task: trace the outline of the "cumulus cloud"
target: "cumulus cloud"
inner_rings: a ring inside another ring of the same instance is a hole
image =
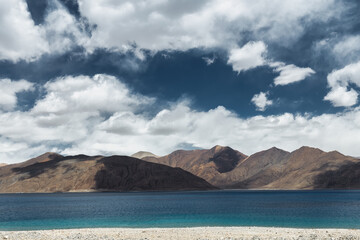
[[[256,107],[258,111],[265,111],[267,107],[273,104],[273,101],[268,99],[268,93],[260,92],[259,94],[255,94],[251,100],[251,101]]]
[[[358,93],[353,89],[347,90],[347,88],[339,86],[338,86],[334,88],[324,97],[324,100],[330,101],[335,107],[349,107],[354,105],[357,103]]]
[[[13,0],[4,4],[0,4],[0,34],[0,60],[10,60],[15,62],[21,60],[31,61],[35,60],[45,53],[63,53],[70,50],[74,47],[79,46],[88,48],[90,39],[85,30],[85,26],[81,19],[78,20],[68,12],[63,5],[56,0],[50,0],[52,8],[48,10],[43,24],[39,25],[35,25],[28,10],[27,5],[25,0]]]
[[[48,51],[48,45],[43,36],[44,33],[42,28],[35,25],[27,9],[27,3],[23,0],[12,0],[14,1],[3,2],[0,6],[0,60],[9,60],[16,61],[20,59],[26,59],[28,60],[33,59]]]
[[[84,76],[67,76],[55,79],[44,86],[45,96],[38,100],[32,109],[25,111],[16,111],[0,112],[0,147],[0,162],[18,162],[41,154],[46,151],[54,151],[64,154],[130,154],[140,150],[152,151],[160,155],[169,153],[182,145],[189,145],[202,148],[209,148],[217,144],[227,145],[249,154],[274,146],[289,150],[293,150],[303,145],[315,146],[327,150],[336,149],[350,155],[360,155],[357,145],[360,140],[360,108],[336,114],[323,114],[319,116],[303,115],[287,113],[270,116],[256,116],[248,118],[242,118],[233,112],[221,106],[207,111],[200,111],[192,108],[190,101],[169,102],[168,107],[160,108],[155,115],[148,114],[144,109],[154,109],[158,100],[138,94],[114,77],[106,75],[96,75],[92,77]]]
[[[15,108],[17,103],[17,99],[16,94],[20,92],[25,91],[33,90],[33,84],[25,80],[13,81],[9,79],[0,79],[0,97],[1,95],[0,102],[0,110],[2,109],[8,111],[9,111]]]
[[[93,77],[83,76],[71,76],[59,77],[52,81],[46,83],[44,87],[48,94],[42,99],[37,102],[32,111],[40,114],[49,112],[59,114],[78,113],[82,112],[93,113],[102,113],[100,112],[110,113],[120,111],[134,111],[140,106],[153,103],[153,99],[131,93],[127,87],[115,77],[103,74],[98,74]]]
[[[251,33],[258,39],[264,39],[269,42],[276,42],[285,45],[298,39],[304,33],[303,22],[320,21],[326,21],[331,17],[338,14],[341,5],[335,1],[314,0],[310,6],[306,1],[296,0],[289,2],[277,0],[271,2],[264,0],[258,1],[244,0],[240,1],[234,0],[214,0],[190,2],[186,1],[161,1],[157,0],[133,2],[123,0],[117,1],[105,1],[79,0],[80,11],[91,23],[96,24],[97,28],[93,33],[92,45],[110,48],[121,48],[125,45],[136,43],[139,47],[153,50],[168,49],[184,50],[199,47],[219,47],[230,48],[238,43],[246,33]]]
[[[270,66],[274,66],[275,67],[274,71],[280,73],[280,75],[274,79],[274,84],[277,85],[286,85],[304,80],[305,78],[313,74],[316,74],[314,70],[308,67],[307,68],[303,68],[296,66],[292,64],[286,65],[283,63],[271,63]]]
[[[86,32],[85,28],[85,24],[82,19],[78,20],[72,15],[68,11],[65,7],[56,0],[53,0],[53,10],[49,11],[45,18],[45,22],[41,26],[44,33],[44,38],[47,42],[49,46],[49,52],[54,53],[63,53],[68,51],[77,46],[81,46],[87,48],[90,40],[89,36]]]
[[[227,63],[232,66],[233,70],[239,73],[242,71],[246,71],[260,66],[268,66],[275,69],[273,70],[278,73],[279,71],[280,75],[274,79],[274,85],[286,85],[303,80],[310,75],[315,74],[314,70],[308,67],[304,68],[299,67],[293,64],[286,64],[282,62],[275,62],[272,60],[266,58],[267,48],[264,42],[260,41],[257,42],[251,41],[240,48],[231,49],[229,55]]]
[[[235,48],[230,51],[229,58],[227,63],[231,65],[232,65],[233,70],[239,72],[244,71],[264,65],[266,62],[264,58],[266,53],[266,45],[261,41],[257,42],[248,42],[247,44],[240,48]]]
[[[252,39],[260,39],[265,42],[288,46],[303,35],[306,23],[314,21],[326,22],[332,17],[338,16],[344,8],[341,2],[333,1],[313,0],[311,6],[303,0],[295,0],[290,3],[279,0],[270,1],[263,0],[255,2],[250,0],[200,0],[195,2],[181,1],[168,1],[156,0],[131,2],[123,0],[118,1],[96,0],[79,0],[79,10],[82,17],[76,19],[56,0],[52,0],[43,24],[35,25],[27,9],[25,0],[15,0],[0,6],[0,13],[2,17],[0,21],[0,59],[16,61],[20,59],[33,60],[45,53],[59,53],[68,51],[77,46],[84,47],[89,53],[98,48],[104,48],[116,51],[126,51],[136,46],[136,49],[148,49],[152,51],[167,50],[187,50],[193,48],[222,48],[227,50],[236,48],[237,44],[246,40],[250,35]],[[97,26],[89,34],[83,19],[87,19],[92,26]]]
[[[334,106],[339,107],[349,107],[357,104],[358,92],[349,86],[353,84],[360,87],[360,62],[356,63],[350,64],[341,69],[334,71],[327,76],[328,85],[331,89],[329,93],[324,97],[324,100],[330,101]]]

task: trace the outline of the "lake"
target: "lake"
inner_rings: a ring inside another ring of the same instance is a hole
[[[184,227],[207,226],[263,226],[313,228],[355,228],[360,229],[360,190],[303,191],[259,191],[225,190],[223,191],[185,192],[142,192],[120,193],[64,193],[42,194],[0,194],[0,230],[27,230],[69,228],[126,227]]]

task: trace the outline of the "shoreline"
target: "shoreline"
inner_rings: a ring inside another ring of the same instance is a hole
[[[41,240],[64,239],[82,239],[86,240],[105,239],[179,239],[188,239],[360,239],[360,229],[344,229],[322,228],[291,228],[269,227],[189,227],[185,228],[92,228],[70,229],[39,230],[23,231],[0,231],[0,239],[17,239],[30,240],[37,239]]]
[[[217,188],[219,189],[189,189],[167,190],[141,190],[127,191],[105,190],[88,189],[80,190],[63,191],[47,192],[0,192],[0,196],[3,195],[9,195],[14,194],[18,195],[25,194],[60,194],[93,193],[177,193],[186,192],[184,193],[191,192],[210,192],[225,191],[248,192],[257,192],[255,191],[262,192],[323,192],[330,191],[334,192],[349,191],[360,191],[360,188],[330,188],[308,189],[271,189],[263,188],[265,189],[260,188],[238,189]]]

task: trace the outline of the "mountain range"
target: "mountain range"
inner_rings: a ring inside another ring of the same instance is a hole
[[[65,157],[55,153],[47,153],[22,163],[7,165],[0,167],[0,192],[57,192],[80,191],[127,191],[190,190],[236,189],[360,189],[360,159],[344,155],[336,151],[326,152],[316,148],[302,147],[292,152],[288,152],[274,147],[248,156],[229,147],[217,146],[210,149],[184,150],[178,150],[165,156],[157,156],[149,152],[139,152],[130,156],[112,156],[108,157],[79,155]]]
[[[189,151],[179,150],[162,157],[143,157],[142,159],[146,161],[163,164],[173,167],[179,167],[194,174],[204,179],[213,185],[222,188],[247,189],[311,189],[334,188],[360,188],[360,160],[356,158],[344,155],[336,151],[326,152],[316,148],[306,147],[302,147],[292,152],[288,152],[275,147],[247,156],[240,152],[229,147],[216,146],[207,150],[191,150]]]
[[[8,165],[0,168],[0,193],[7,193],[30,192],[55,192],[108,191],[142,191],[197,190],[210,190],[216,188],[204,180],[186,171],[179,168],[174,168],[159,164],[150,163],[139,159],[126,156],[109,156],[111,157],[78,155],[65,157],[55,153],[46,153],[23,163]]]

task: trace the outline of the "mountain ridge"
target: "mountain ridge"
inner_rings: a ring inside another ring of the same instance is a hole
[[[319,176],[325,176],[330,171],[335,171],[343,166],[360,162],[359,160],[342,154],[336,151],[325,152],[317,148],[313,148],[304,146],[286,155],[280,162],[260,171],[252,176],[237,183],[231,185],[231,187],[240,188],[244,188],[279,189],[311,189],[328,188],[320,183],[326,181],[332,181],[323,177],[323,179],[319,181]],[[345,179],[338,179],[338,183],[334,183],[333,185],[344,185],[340,182],[345,181]],[[358,188],[357,183],[347,186],[347,188]]]
[[[156,168],[174,173],[180,169],[187,173],[182,173],[182,181],[187,182],[185,186],[173,179],[177,183],[171,186],[158,185],[159,181],[164,184],[163,180],[152,181],[157,178],[156,174],[168,180],[173,175],[158,171],[147,180],[151,183],[150,189],[171,189],[175,190],[188,189],[192,181],[197,184],[201,182],[204,184],[197,185],[198,189],[214,187],[228,189],[324,189],[328,188],[343,189],[360,189],[360,159],[344,155],[337,151],[326,152],[321,149],[305,146],[290,152],[274,147],[258,152],[248,156],[230,147],[217,145],[209,149],[183,150],[177,150],[165,156],[158,157],[148,152],[139,152],[138,156],[143,159],[121,156],[112,156],[108,157],[79,155],[65,157],[58,154],[49,152],[21,163],[7,165],[0,168],[0,192],[6,182],[9,183],[5,176],[12,176],[14,182],[25,180],[38,175],[31,176],[35,172],[43,173],[51,170],[44,166],[53,165],[52,169],[60,168],[65,171],[52,173],[56,178],[57,174],[65,176],[66,172],[76,168],[79,173],[84,163],[93,162],[86,168],[90,169],[96,165],[97,172],[89,172],[95,182],[107,182],[108,186],[117,190],[146,189],[145,182],[138,180],[135,185],[119,185],[120,180],[126,175],[127,179],[132,179],[133,176],[138,176],[136,171],[122,170],[123,166],[128,166],[132,160],[136,166],[139,161],[150,164],[155,164]],[[155,168],[147,166],[142,177],[150,175],[145,172]],[[103,184],[89,186],[95,189],[103,189]],[[56,166],[55,162],[67,162],[67,166]],[[127,164],[118,165],[115,159],[126,162]],[[68,187],[64,190],[75,190]],[[128,160],[119,160],[124,157]],[[119,184],[111,183],[112,180]],[[110,164],[113,167],[107,168]],[[190,178],[190,182],[185,179]],[[108,175],[112,176],[109,180]]]
[[[182,150],[177,150],[169,154],[159,158],[145,157],[143,160],[162,164],[174,167],[179,167],[191,173],[204,179],[209,182],[212,182],[213,185],[217,185],[217,179],[221,173],[225,173],[230,171],[240,162],[244,160],[247,156],[240,152],[229,147],[224,147],[217,145],[210,149]]]
[[[357,188],[360,176],[356,174],[350,180],[345,176],[338,178],[336,184],[330,179],[326,179],[326,176],[333,176],[332,171],[336,171],[345,166],[353,164],[356,170],[359,159],[344,155],[337,151],[326,152],[320,149],[307,146],[303,146],[291,152],[274,147],[253,154],[248,157],[240,152],[229,147],[223,147],[217,145],[210,149],[194,150],[178,150],[157,159],[149,158],[144,158],[145,161],[155,162],[167,165],[180,167],[206,180],[210,183],[220,188],[253,189],[313,189],[344,186],[343,180],[348,182],[347,188]],[[234,151],[240,158],[234,160]],[[218,167],[215,163],[222,164],[223,169]],[[345,171],[352,171],[349,167]],[[230,155],[228,151],[232,151]]]
[[[158,158],[160,157],[150,152],[146,151],[139,151],[135,153],[130,156],[132,157],[141,159],[147,157],[153,157]]]
[[[23,163],[10,165],[0,168],[0,193],[7,193],[30,192],[61,192],[84,191],[151,191],[194,190],[212,190],[217,188],[200,178],[179,168],[172,168],[164,165],[147,162],[139,159],[126,156],[109,156],[111,157],[78,155],[74,156],[60,157],[57,155],[52,159],[47,158],[52,154],[44,154],[39,158],[34,158]]]

